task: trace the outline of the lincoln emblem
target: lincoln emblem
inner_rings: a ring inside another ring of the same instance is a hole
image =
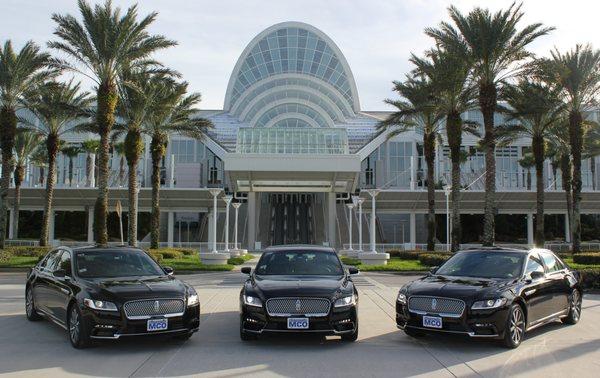
[[[154,310],[157,314],[159,311],[159,301],[155,301],[154,304]]]
[[[434,298],[433,297],[431,304],[432,309],[435,310],[437,306],[437,300]]]
[[[298,299],[295,304],[296,310],[296,311],[300,311],[301,309],[301,301]]]

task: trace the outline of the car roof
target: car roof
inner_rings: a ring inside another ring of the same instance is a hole
[[[125,245],[113,246],[87,245],[89,246],[83,246],[72,248],[73,251],[84,251],[105,252],[120,251],[125,252],[144,251],[140,248]]]
[[[333,248],[324,246],[309,245],[297,244],[292,245],[288,245],[270,246],[265,249],[265,252],[277,252],[296,251],[300,250],[305,251],[312,251],[331,252],[335,253],[335,250]]]
[[[505,252],[516,253],[527,254],[532,250],[524,248],[508,247],[493,246],[491,247],[474,247],[462,250],[457,251],[460,252],[492,252],[490,253],[497,252]]]

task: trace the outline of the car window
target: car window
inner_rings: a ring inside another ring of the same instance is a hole
[[[58,265],[62,251],[60,250],[56,250],[51,252],[50,253],[44,262],[43,261],[42,269],[50,273],[55,271]]]
[[[560,262],[556,258],[553,253],[547,252],[540,252],[541,255],[544,263],[550,273],[562,270],[564,268]]]
[[[535,271],[543,273],[545,273],[545,271],[543,265],[541,261],[537,256],[531,255],[528,260],[526,268],[525,275],[529,275],[531,273]]]
[[[256,272],[257,275],[331,275],[340,276],[344,274],[343,268],[335,252],[319,251],[292,250],[283,252],[264,252],[257,265]]]
[[[435,272],[438,275],[484,278],[493,278],[508,279],[515,278],[520,276],[524,265],[525,254],[521,253],[494,251],[471,251],[467,252],[459,252],[454,255]]]
[[[140,250],[112,250],[85,250],[75,251],[74,265],[76,274],[80,277],[85,278],[106,278],[123,277],[146,276],[160,276],[165,274],[163,270],[144,252]]]
[[[71,266],[71,256],[69,252],[65,251],[64,251],[61,256],[59,261],[58,268],[64,270],[67,276],[72,276],[71,271],[72,273]]]

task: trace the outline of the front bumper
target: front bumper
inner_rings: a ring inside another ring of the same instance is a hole
[[[499,338],[503,337],[507,318],[508,318],[509,310],[507,306],[489,310],[472,310],[467,306],[460,317],[452,317],[440,316],[438,313],[422,314],[409,311],[406,305],[396,302],[396,323],[398,328],[403,329],[408,328],[428,332],[435,332],[457,334],[471,337],[488,338]],[[442,318],[442,329],[423,327],[423,316],[433,316]]]
[[[268,315],[263,306],[259,307],[249,306],[242,304],[240,314],[241,329],[245,332],[258,334],[267,333],[305,333],[309,334],[338,335],[348,334],[356,332],[358,328],[357,313],[357,306],[351,306],[343,308],[333,308],[326,317],[309,317],[309,328],[304,330],[290,329],[287,328],[287,321],[288,317],[277,317]],[[304,317],[301,315],[294,315],[290,317],[299,318]]]
[[[118,339],[125,336],[139,336],[168,334],[175,335],[192,333],[197,331],[199,327],[200,306],[198,305],[187,307],[183,315],[175,317],[168,317],[168,329],[161,331],[147,331],[147,319],[136,320],[128,319],[121,311],[117,312],[98,311],[90,309],[84,306],[82,312],[85,326],[88,327],[91,339]],[[152,318],[161,318],[159,315]]]

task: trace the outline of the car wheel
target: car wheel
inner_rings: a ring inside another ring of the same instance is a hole
[[[510,308],[510,310],[505,329],[504,336],[504,345],[508,348],[514,348],[518,347],[521,343],[524,337],[525,331],[525,326],[526,322],[525,315],[521,306],[517,304],[513,304]]]
[[[582,297],[579,291],[576,288],[572,293],[570,297],[570,303],[569,312],[566,318],[562,319],[563,323],[572,325],[577,324],[581,316],[582,301]]]
[[[69,336],[70,341],[73,347],[78,349],[82,349],[88,347],[90,343],[89,331],[85,325],[84,320],[78,307],[75,303],[69,309],[67,325]]]
[[[424,337],[425,335],[425,333],[415,329],[407,327],[405,327],[404,330],[405,334],[411,337],[416,338]]]
[[[33,296],[33,291],[29,288],[26,289],[25,302],[25,306],[27,319],[31,321],[37,321],[41,319],[41,316],[37,313]]]

